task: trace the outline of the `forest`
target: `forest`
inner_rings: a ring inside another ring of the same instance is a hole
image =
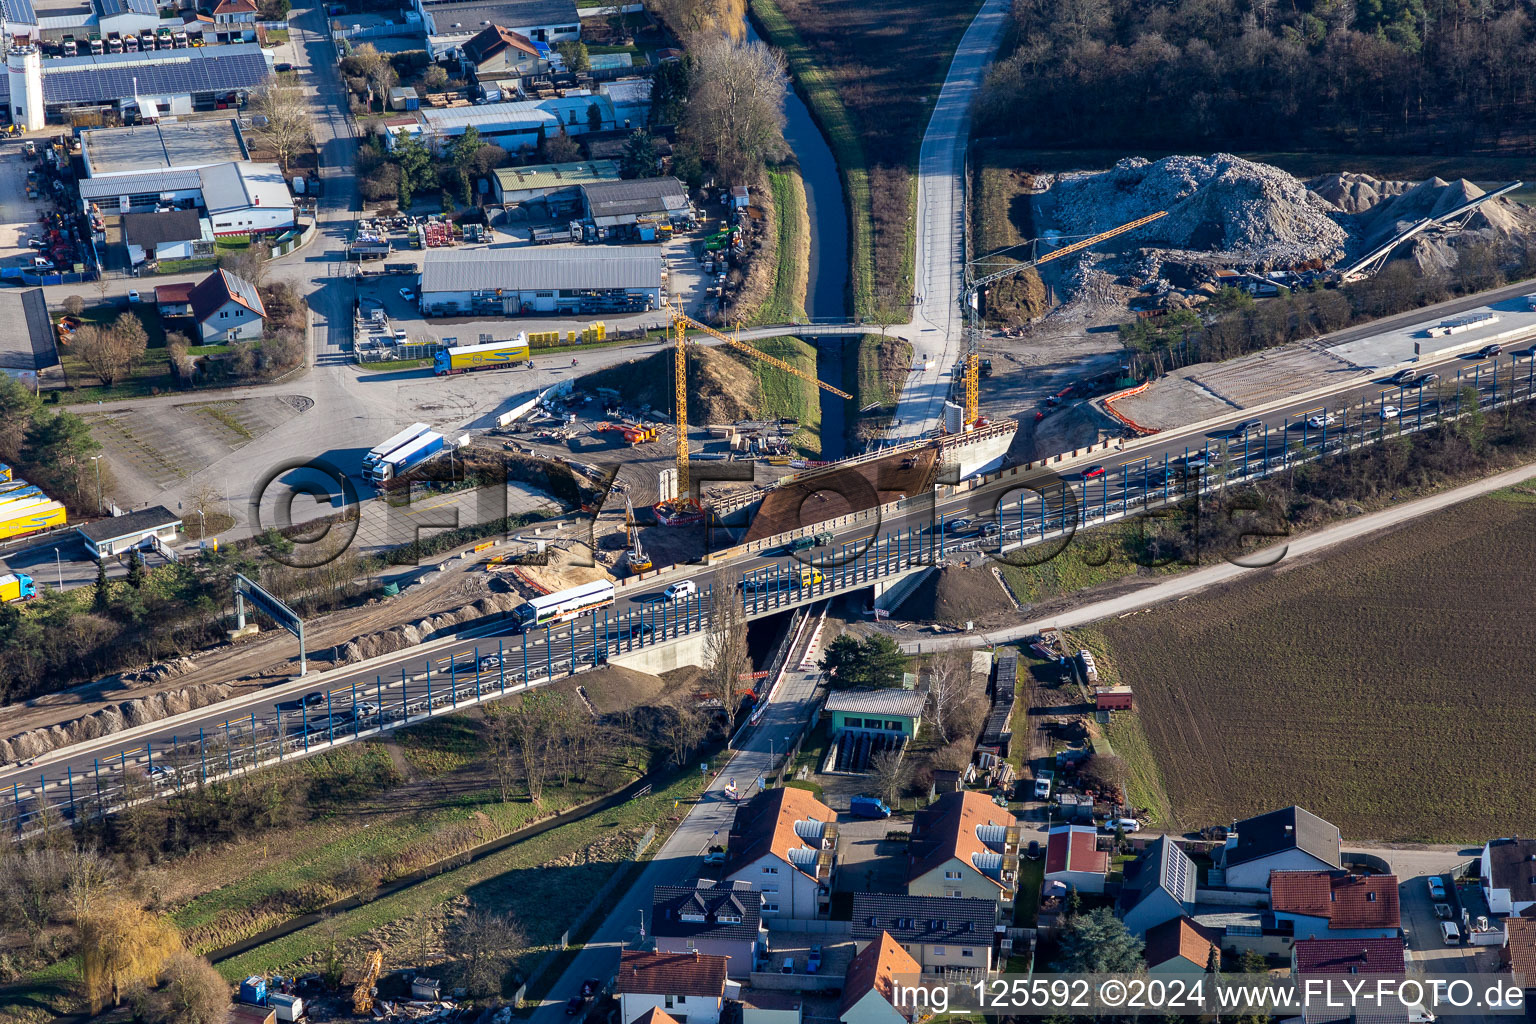
[[[1157,4],[1129,0],[1015,0],[1009,53],[990,73],[979,113],[978,134],[1004,136],[1022,145],[1243,151],[1268,148],[1371,152],[1503,152],[1530,146],[1536,111],[1536,31],[1527,0],[1169,0]]]

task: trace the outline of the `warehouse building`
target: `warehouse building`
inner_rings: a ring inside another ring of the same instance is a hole
[[[429,250],[423,260],[420,297],[424,314],[431,316],[564,314],[569,315],[637,312],[658,308],[662,300],[663,276],[662,250],[658,246],[588,247],[519,247]]]
[[[500,168],[493,174],[493,191],[498,204],[511,206],[569,191],[571,202],[579,206],[580,198],[576,190],[581,186],[598,182],[620,180],[619,164],[612,160],[593,161]]]
[[[41,130],[46,122],[63,123],[71,110],[109,109],[150,119],[220,109],[238,109],[272,72],[268,57],[256,43],[166,51],[92,55],[44,60],[36,47],[17,47],[8,52],[4,90],[12,121],[30,131]]]
[[[86,177],[97,178],[161,171],[197,170],[215,164],[248,160],[249,153],[237,121],[230,118],[88,130],[80,132],[82,159]]]
[[[80,180],[79,189],[84,208],[88,211],[93,204],[106,213],[202,208],[207,214],[214,236],[276,233],[293,228],[296,223],[295,204],[279,167],[275,164],[240,162],[218,163],[195,170],[161,170]]]

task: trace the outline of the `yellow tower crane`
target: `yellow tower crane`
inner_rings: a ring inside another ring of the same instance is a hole
[[[674,333],[674,372],[677,437],[677,498],[672,502],[662,502],[657,506],[663,517],[678,520],[701,514],[698,503],[689,497],[687,418],[686,356],[687,330],[691,327],[719,340],[734,349],[809,382],[844,399],[852,399],[851,395],[804,372],[785,361],[762,352],[743,342],[689,316],[670,303],[665,307],[671,319]]]
[[[981,290],[990,284],[1034,267],[1084,250],[1101,242],[1136,229],[1166,216],[1168,211],[1158,211],[1148,215],[1072,243],[1027,262],[1010,264],[1003,268],[969,282],[965,289],[966,316],[970,322],[967,332],[967,354],[964,374],[965,394],[964,427],[969,428],[979,420],[978,382],[979,376],[979,327],[976,323],[977,312],[976,305]],[[974,261],[969,267],[987,266],[986,261]],[[994,258],[1001,253],[994,253],[990,258]]]

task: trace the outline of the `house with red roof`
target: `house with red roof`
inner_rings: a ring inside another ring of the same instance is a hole
[[[649,1017],[650,1024],[666,1024],[655,1017],[657,1013],[688,1024],[718,1024],[729,986],[732,999],[739,991],[738,983],[727,981],[727,958],[693,951],[689,953],[655,953],[623,949],[613,989],[621,1007],[621,1024],[633,1024]]]
[[[948,792],[915,815],[910,837],[907,894],[912,896],[987,899],[1000,908],[1012,908],[1017,886],[1019,859],[1019,825],[1013,815],[979,791]]]
[[[1075,825],[1058,825],[1050,830],[1046,846],[1044,876],[1047,882],[1056,881],[1082,892],[1100,893],[1104,891],[1111,858],[1110,850],[1102,848],[1101,838],[1095,828]]]
[[[1291,926],[1295,939],[1400,938],[1401,921],[1398,881],[1395,875],[1355,875],[1340,871],[1273,871],[1269,883],[1271,909],[1278,924]]]

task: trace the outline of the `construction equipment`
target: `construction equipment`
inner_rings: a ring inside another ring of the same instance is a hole
[[[977,423],[979,418],[978,379],[982,376],[979,353],[980,330],[978,320],[979,295],[984,288],[995,282],[1043,264],[1084,250],[1106,240],[1128,232],[1166,216],[1168,211],[1158,211],[1108,230],[1079,240],[1026,262],[1009,264],[979,278],[968,281],[964,289],[964,303],[967,320],[967,340],[964,375],[965,397],[963,429],[968,429]],[[1007,250],[1000,250],[983,259],[970,262],[966,269],[968,277],[974,268],[1000,265],[988,262]]]
[[[626,495],[626,508],[625,519],[628,547],[623,556],[624,563],[631,572],[637,574],[652,569],[652,559],[643,551],[634,517],[634,513],[631,499]]]
[[[373,1008],[377,980],[382,968],[382,951],[375,949],[368,952],[361,970],[353,987],[353,1002],[355,1015],[365,1017],[370,1015]]]
[[[685,350],[688,328],[693,327],[737,350],[809,382],[846,400],[853,396],[830,385],[782,360],[762,352],[743,342],[692,318],[670,303],[665,303],[665,308],[672,321],[675,334],[674,353],[674,373],[677,437],[677,481],[676,498],[661,502],[655,507],[659,521],[664,525],[683,525],[703,520],[703,512],[697,501],[689,497],[688,463],[686,361]]]

